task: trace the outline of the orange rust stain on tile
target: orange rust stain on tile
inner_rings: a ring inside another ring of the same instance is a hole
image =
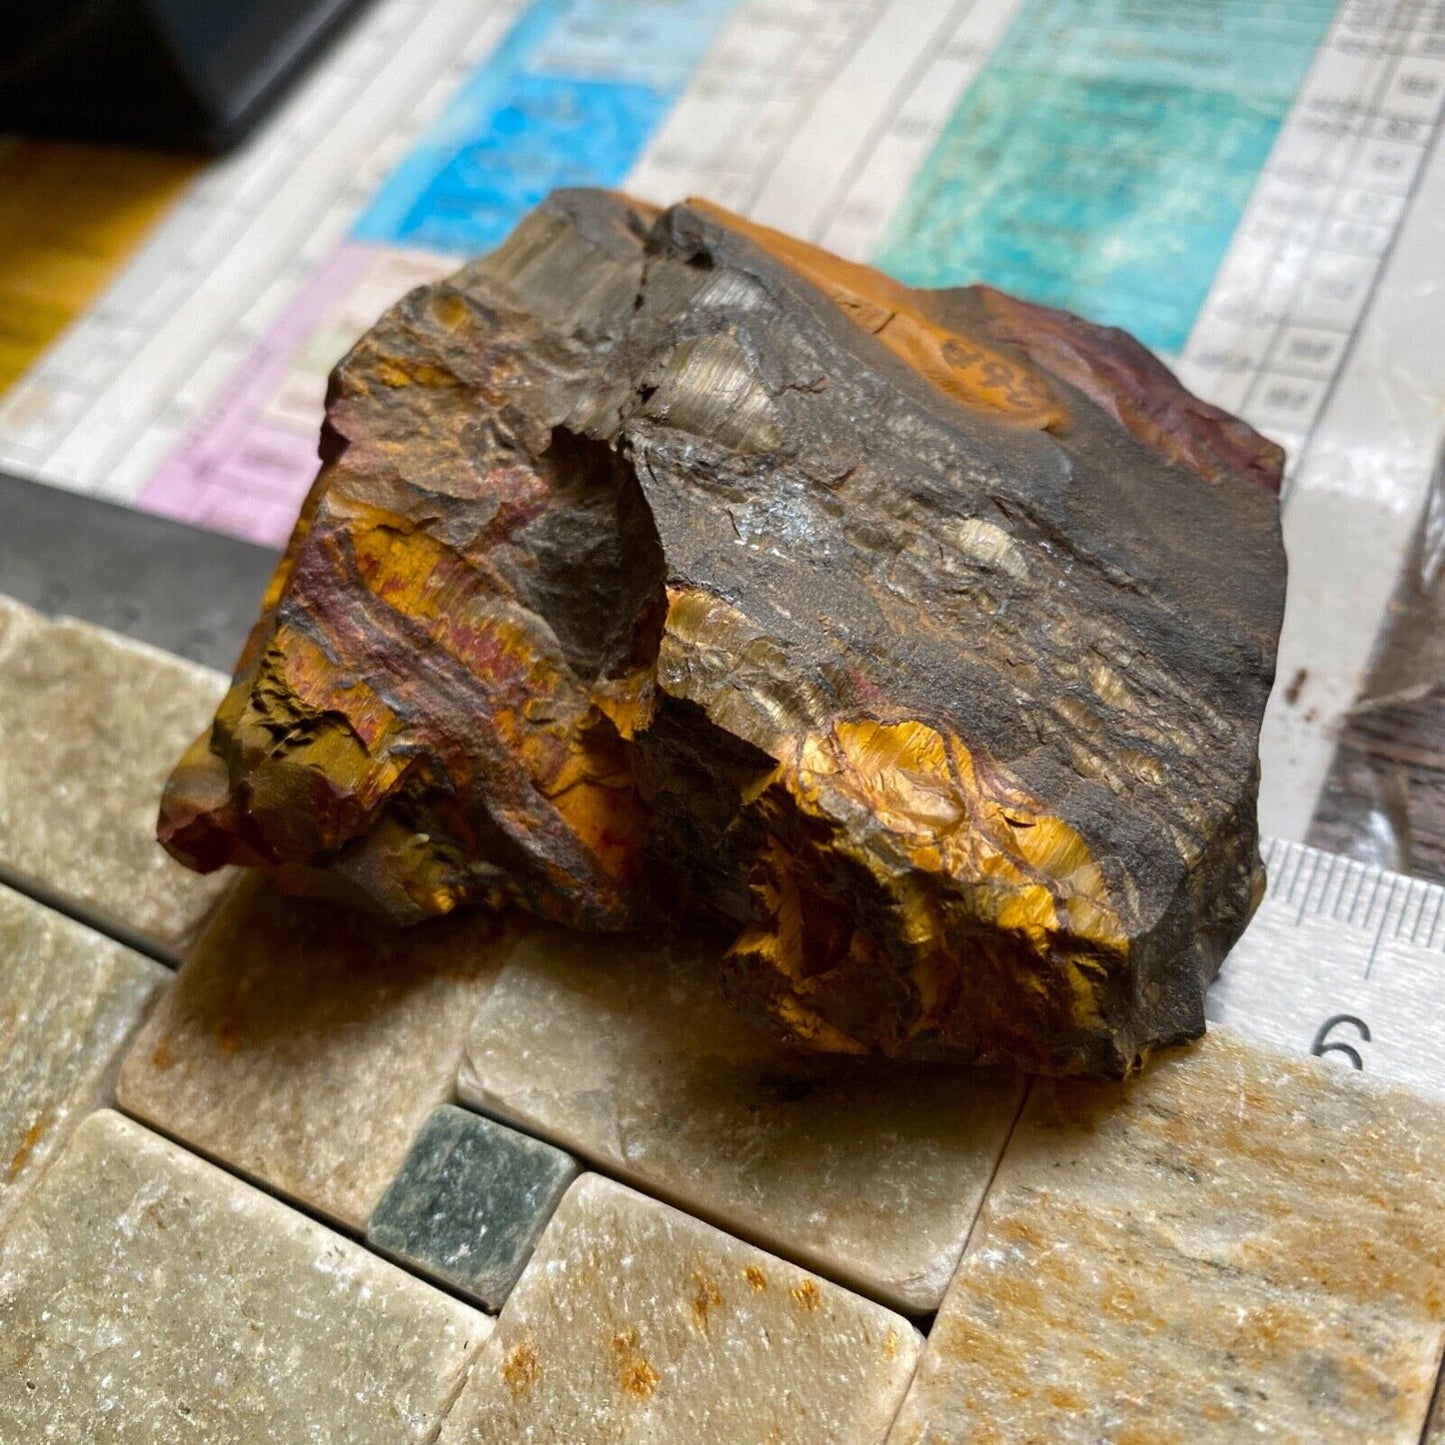
[[[646,1360],[640,1356],[628,1360],[620,1367],[619,1382],[624,1392],[637,1399],[644,1400],[652,1395],[660,1377]]]
[[[1004,1445],[1005,1437],[998,1427],[987,1421],[975,1420],[971,1421],[970,1445]],[[969,1401],[970,1410],[976,1410],[978,1402]]]
[[[8,1178],[12,1179],[17,1176],[28,1160],[34,1149],[40,1141],[44,1132],[44,1119],[38,1119],[30,1126],[10,1162],[8,1170]]]
[[[534,1346],[529,1339],[524,1339],[512,1347],[505,1355],[502,1367],[503,1378],[515,1404],[530,1392],[540,1376],[540,1367]]]
[[[766,1275],[762,1269],[755,1265],[749,1265],[744,1270],[744,1275],[750,1287],[755,1291],[760,1292],[766,1290],[768,1283]]]
[[[1147,1427],[1138,1427],[1126,1426],[1113,1436],[1113,1445],[1182,1445],[1182,1436],[1176,1431],[1161,1432],[1156,1424],[1152,1424]]]
[[[1132,1319],[1138,1315],[1140,1307],[1139,1295],[1131,1286],[1122,1281],[1116,1281],[1101,1302],[1101,1308],[1115,1318]]]
[[[638,1350],[638,1336],[635,1327],[629,1326],[613,1335],[612,1346],[617,1362],[619,1387],[623,1393],[639,1402],[650,1398],[659,1383],[659,1374]]]
[[[790,1288],[789,1293],[798,1306],[809,1312],[815,1311],[821,1307],[822,1297],[817,1283],[812,1278],[806,1278]]]
[[[710,1312],[723,1306],[724,1299],[715,1281],[703,1271],[698,1269],[694,1276],[696,1288],[691,1301],[691,1305],[694,1321],[700,1330],[708,1332]]]
[[[153,1066],[157,1069],[163,1071],[170,1069],[175,1064],[175,1057],[170,1037],[167,1033],[161,1037],[153,1052],[151,1060]]]
[[[223,1056],[233,1057],[241,1051],[243,1040],[241,1022],[238,1016],[228,1015],[218,1027],[216,1038],[217,1048]]]

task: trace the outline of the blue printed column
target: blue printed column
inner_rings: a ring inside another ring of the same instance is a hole
[[[934,286],[980,280],[1129,329],[1166,354],[1179,352],[1334,9],[1333,0],[1192,0],[1028,0],[951,117],[888,230],[876,260],[911,284]]]
[[[356,239],[470,255],[496,245],[525,212],[556,186],[619,184],[685,85],[734,4],[732,0],[538,0],[493,57],[460,92],[431,131],[398,168],[354,229]]]

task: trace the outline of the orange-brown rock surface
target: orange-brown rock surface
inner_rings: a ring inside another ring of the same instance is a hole
[[[495,252],[393,307],[333,373],[318,477],[216,721],[179,764],[164,798],[159,835],[173,854],[201,870],[238,862],[411,921],[467,905],[515,905],[580,930],[717,930],[728,997],[753,1018],[813,1048],[1012,1063],[1047,1072],[1126,1073],[1153,1045],[1202,1032],[1204,992],[1262,887],[1255,821],[1258,726],[1272,678],[1285,579],[1276,501],[1282,454],[1240,422],[1192,397],[1130,337],[978,287],[922,293],[697,201],[662,212],[604,192],[558,192]]]

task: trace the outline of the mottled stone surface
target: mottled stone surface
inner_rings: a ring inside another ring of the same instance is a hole
[[[362,1230],[431,1110],[450,1097],[467,1026],[501,959],[499,926],[477,915],[404,930],[320,902],[283,899],[263,880],[252,879],[224,903],[124,1062],[117,1090],[123,1107],[197,1148],[353,1229]]]
[[[106,923],[141,936],[157,951],[176,956],[225,887],[225,875],[201,878],[176,864],[154,840],[154,809],[175,752],[205,721],[226,689],[223,676],[89,625],[68,620],[24,629],[8,650],[0,644],[0,866]]]
[[[718,931],[729,999],[756,1022],[811,1048],[1123,1077],[1155,1046],[1202,1033],[1204,992],[1264,885],[1255,832],[1258,727],[1271,684],[1286,581],[1277,498],[1283,451],[1193,395],[1128,335],[979,286],[922,292],[698,200],[662,211],[608,191],[564,191],[545,200],[496,251],[392,307],[334,371],[319,473],[224,704],[167,785],[159,835],[192,867],[255,864],[412,919],[470,903],[516,902],[552,922],[597,933],[654,929],[661,916]]]
[[[716,996],[715,948],[544,933],[524,940],[476,1016],[458,1086],[463,1099],[555,1141],[645,1189],[911,1312],[937,1308],[1022,1097],[1019,1080],[955,1068],[833,1058],[786,1048],[741,1022]]]
[[[585,1175],[569,1191],[502,1314],[441,1436],[444,1445],[496,1445],[525,1441],[756,1445],[872,1445],[883,1437],[914,1367],[921,1339],[905,1319],[657,1202],[595,1175]]]
[[[1037,1085],[934,1328],[890,1445],[1048,1441],[1061,1445],[1289,1442],[1312,1445],[1418,1445],[1445,1336],[1445,1108],[1316,1060],[1286,1059],[1219,1030],[1201,1045],[1160,1060],[1130,1086]]]
[[[109,1068],[155,994],[170,976],[163,967],[0,885],[0,1226],[81,1117],[100,1101]]]
[[[500,1308],[521,1273],[544,1226],[579,1168],[567,1153],[469,1111],[445,1104],[430,1116],[372,1217],[366,1234],[370,1243],[422,1272],[434,1275],[493,1310]]]
[[[103,1111],[88,1118],[0,1238],[0,1438],[8,1442],[104,1442],[108,1445],[243,1445],[333,1441],[353,1445],[429,1443],[473,1353],[492,1328],[486,1317],[117,1114]]]

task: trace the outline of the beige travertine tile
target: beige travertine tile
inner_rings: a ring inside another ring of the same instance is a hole
[[[450,1098],[468,1023],[501,962],[506,946],[497,923],[477,914],[402,930],[332,904],[284,898],[261,879],[249,879],[222,905],[124,1062],[117,1091],[122,1107],[204,1152],[359,1232],[403,1162],[413,1139],[434,1107]]]
[[[158,989],[170,975],[163,967],[0,885],[0,1225],[12,1211],[78,1121],[100,1101],[109,1068]]]
[[[709,990],[718,954],[674,944],[541,933],[525,938],[477,1014],[458,1087],[464,1100],[592,1160],[644,1188],[908,1312],[937,1308],[1021,1099],[1021,1083],[965,1071],[805,1054],[774,1043],[747,1027]]]
[[[570,1188],[515,1289],[441,1436],[446,1445],[500,1445],[522,1441],[618,1442],[622,1445],[723,1445],[870,1445],[883,1437],[912,1372],[921,1340],[905,1319],[669,1207],[595,1175],[586,1175]]]
[[[14,599],[0,594],[0,657],[4,654],[24,632],[44,623],[41,615]]]
[[[209,720],[227,684],[222,675],[86,624],[68,620],[25,628],[0,655],[0,868],[32,882],[70,906],[143,937],[158,953],[177,955],[225,886],[226,876],[199,877],[172,861],[154,839],[157,810],[164,780],[186,746]]]
[[[1161,1058],[1130,1085],[1036,1084],[929,1340],[923,1363],[890,1440],[893,1445],[1035,1441],[1167,1445],[1178,1442],[1418,1445],[1445,1334],[1445,1108],[1314,1059],[1293,1060],[1214,1029],[1201,1045]]]
[[[105,1110],[87,1119],[0,1236],[0,1439],[17,1442],[105,1442],[109,1445],[242,1445],[323,1441],[384,1445],[430,1441],[490,1320],[240,1181],[114,1113]]]

